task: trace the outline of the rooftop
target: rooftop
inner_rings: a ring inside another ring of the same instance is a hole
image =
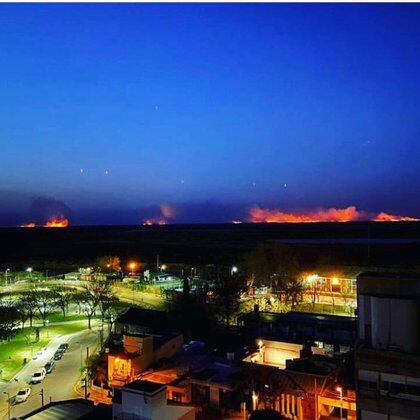
[[[118,317],[115,322],[119,324],[127,324],[146,327],[156,329],[168,329],[168,326],[171,325],[169,314],[167,312],[155,310],[147,309],[142,309],[134,307],[130,307],[129,309]]]
[[[297,312],[293,311],[286,313],[282,313],[263,311],[257,312],[254,311],[246,313],[240,314],[238,318],[245,321],[251,321],[255,319],[259,319],[263,322],[271,323],[275,322],[284,323],[313,324],[328,324],[334,326],[342,326],[354,329],[355,327],[355,318],[351,317],[335,315],[330,315],[302,312]]]
[[[73,399],[75,400],[59,401],[50,403],[21,417],[21,419],[42,420],[52,420],[85,419],[111,419],[112,415],[110,408],[110,406],[105,406],[102,404],[95,406],[92,401],[81,399]]]
[[[165,389],[165,386],[159,383],[149,381],[145,380],[136,380],[124,386],[123,389],[130,389],[142,392],[143,393],[150,394],[154,394],[163,389]]]
[[[420,297],[420,275],[412,273],[401,273],[379,272],[364,272],[357,276],[357,282],[358,294],[365,294],[375,296],[387,296],[404,299],[415,299]]]

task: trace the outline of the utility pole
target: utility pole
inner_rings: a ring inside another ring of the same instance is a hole
[[[87,399],[88,397],[87,389],[88,387],[88,383],[87,378],[88,380],[87,374],[87,370],[85,375],[84,382],[84,398]]]
[[[102,351],[103,343],[103,327],[100,331],[99,329],[99,336],[100,344],[100,348]]]
[[[159,256],[157,253],[156,266],[158,272],[159,270]]]

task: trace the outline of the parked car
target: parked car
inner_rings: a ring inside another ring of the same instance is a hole
[[[51,361],[47,362],[44,367],[46,371],[46,374],[48,374],[52,372],[52,371],[55,367],[55,363],[52,359]]]
[[[36,383],[40,383],[44,379],[46,375],[46,371],[45,368],[43,368],[38,371],[34,372],[33,376],[32,374],[31,382],[35,384]]]
[[[60,349],[63,353],[67,351],[69,346],[68,343],[64,343],[60,345],[58,349],[59,351]]]
[[[60,360],[62,358],[63,354],[64,353],[60,350],[57,350],[54,355],[53,358],[55,360]]]
[[[16,395],[15,400],[18,404],[19,403],[26,401],[31,393],[31,389],[28,385],[27,387],[20,389]]]

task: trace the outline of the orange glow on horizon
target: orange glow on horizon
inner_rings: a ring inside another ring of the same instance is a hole
[[[373,220],[373,221],[382,222],[386,222],[407,221],[420,221],[420,219],[406,216],[402,216],[390,214],[385,212],[380,212]]]
[[[61,216],[54,216],[48,220],[44,225],[44,227],[49,228],[64,228],[69,226],[69,220]]]
[[[258,206],[251,207],[249,214],[249,219],[251,222],[258,223],[264,222],[269,223],[304,223],[327,222],[346,222],[360,220],[361,214],[353,205],[342,209],[331,208],[327,209],[320,209],[303,213],[297,213],[287,212],[277,209],[264,209]]]
[[[166,225],[167,223],[167,221],[165,219],[161,218],[148,218],[150,219],[146,219],[143,223],[144,226],[159,225]]]
[[[255,223],[305,223],[328,222],[341,222],[364,221],[376,221],[380,222],[385,221],[419,221],[420,219],[405,216],[393,215],[383,212],[377,215],[373,215],[367,212],[358,210],[355,206],[351,206],[344,208],[335,208],[319,209],[303,212],[286,212],[280,209],[268,209],[262,208],[256,205],[249,210],[249,221]]]
[[[32,228],[36,227],[36,224],[33,222],[29,222],[29,223],[21,225],[20,226],[20,227],[25,228]]]

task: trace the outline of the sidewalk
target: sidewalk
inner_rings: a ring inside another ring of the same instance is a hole
[[[7,414],[8,406],[7,400],[8,396],[4,395],[3,392],[9,392],[12,401],[18,390],[24,387],[30,382],[33,372],[43,367],[53,356],[58,346],[64,342],[76,344],[73,342],[79,339],[80,336],[86,336],[88,331],[96,332],[96,329],[92,330],[85,329],[74,333],[64,335],[60,335],[53,338],[50,341],[39,356],[34,360],[32,359],[17,372],[9,382],[0,382],[0,419],[4,417]],[[95,352],[97,347],[97,339],[95,336]],[[75,367],[77,373],[79,369],[78,362]],[[79,354],[76,355],[79,361]]]
[[[87,393],[88,395],[88,399],[94,402],[94,404],[102,403],[107,404],[111,404],[112,402],[111,398],[108,395],[108,390],[106,390],[92,385],[88,387]],[[81,372],[80,378],[76,382],[74,388],[75,393],[81,397],[79,398],[85,398],[85,383],[84,379],[85,375]],[[93,355],[97,353],[99,349],[99,345],[97,344],[91,354]],[[108,331],[104,331],[104,335],[103,339],[105,343],[108,336]]]

